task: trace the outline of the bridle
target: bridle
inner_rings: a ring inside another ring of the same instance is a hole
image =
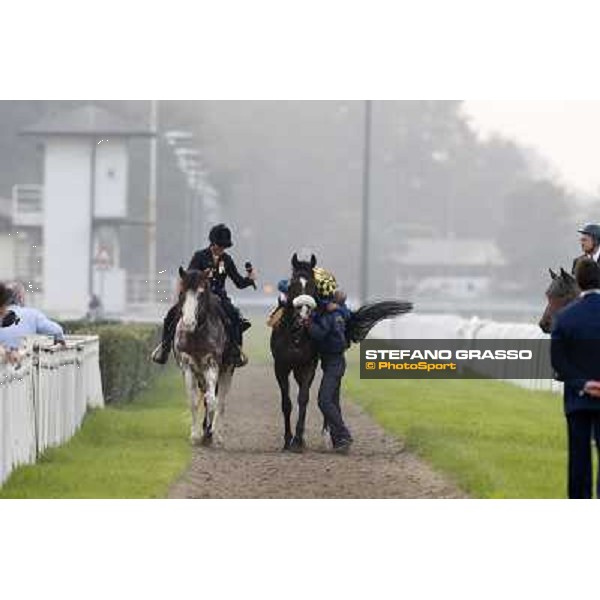
[[[308,293],[307,284],[312,283],[312,278],[304,275],[300,272],[294,273],[290,282],[290,290],[294,288],[298,282],[301,286],[301,292],[292,298],[288,299],[288,308],[291,313],[291,318],[289,318],[289,324],[292,335],[292,342],[296,345],[300,344],[302,336],[307,332],[303,324],[310,316],[312,312],[317,306],[314,296]]]
[[[195,331],[205,324],[208,312],[206,308],[209,300],[208,295],[210,292],[210,283],[208,278],[201,278],[198,282],[195,288],[190,286],[186,289],[185,282],[182,289],[183,300],[182,311],[182,320],[184,330],[191,332]],[[187,304],[191,294],[195,303],[193,319],[189,313],[189,308]],[[203,307],[202,311],[199,309]]]

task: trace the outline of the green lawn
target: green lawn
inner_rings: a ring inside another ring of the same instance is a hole
[[[250,310],[243,311],[245,315],[252,323],[252,327],[245,332],[243,338],[243,345],[245,353],[248,355],[253,364],[271,364],[272,359],[270,351],[270,339],[271,329],[266,326],[266,322],[268,314],[268,310]]]
[[[359,404],[388,431],[405,439],[408,446],[440,471],[448,474],[463,489],[473,497],[488,498],[564,498],[566,491],[566,455],[565,422],[562,410],[562,397],[556,394],[527,391],[503,382],[476,380],[447,381],[407,380],[361,380],[353,351],[344,385],[347,396]]]
[[[18,468],[0,490],[0,498],[149,498],[164,497],[172,481],[185,470],[191,458],[191,448],[188,437],[189,429],[189,413],[180,372],[172,366],[131,403],[95,411],[87,416],[81,430],[64,446],[47,451],[37,464]]]

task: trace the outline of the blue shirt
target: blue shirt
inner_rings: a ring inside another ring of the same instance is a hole
[[[10,349],[16,349],[20,348],[26,336],[38,334],[53,336],[60,340],[64,340],[64,333],[62,327],[57,323],[49,319],[40,311],[34,308],[12,305],[7,309],[14,311],[21,321],[19,323],[8,327],[0,328],[0,344]]]

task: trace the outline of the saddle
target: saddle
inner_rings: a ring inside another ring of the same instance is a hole
[[[276,328],[279,324],[283,316],[284,311],[284,307],[278,306],[271,311],[267,319],[266,323],[268,327]]]

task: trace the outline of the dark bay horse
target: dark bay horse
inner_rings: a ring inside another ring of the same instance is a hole
[[[284,418],[284,450],[302,451],[304,444],[304,432],[310,388],[315,376],[318,358],[314,343],[309,336],[303,321],[316,306],[317,293],[313,270],[316,264],[316,258],[312,254],[309,260],[299,260],[296,252],[292,258],[292,276],[289,283],[288,300],[279,323],[272,331],[270,345],[274,363],[275,374],[281,393],[281,406]],[[292,372],[298,387],[298,416],[295,433],[292,437],[291,421],[292,403],[290,397],[290,386],[289,377]]]
[[[580,292],[574,277],[561,268],[559,274],[550,269],[551,282],[546,291],[547,305],[539,322],[539,326],[543,332],[549,334],[552,328],[552,323],[554,315],[561,309],[577,298]]]
[[[192,417],[191,440],[193,444],[211,444],[215,430],[217,411],[222,414],[224,410],[224,401],[230,388],[234,367],[224,363],[224,354],[228,341],[219,298],[211,292],[209,280],[209,271],[186,270],[179,268],[183,301],[181,316],[176,328],[174,344],[174,354],[177,362],[182,371],[188,395]],[[198,411],[201,395],[205,410],[201,433],[198,424]]]
[[[308,260],[299,260],[296,253],[292,258],[292,275],[289,286],[287,303],[278,325],[273,329],[271,337],[271,350],[275,364],[275,373],[281,392],[282,410],[284,417],[284,450],[301,452],[304,447],[304,436],[306,413],[311,385],[314,379],[319,356],[314,343],[311,339],[303,322],[316,307],[317,293],[313,270],[316,265],[316,259],[313,254]],[[412,310],[413,306],[409,301],[385,300],[365,304],[352,314],[346,326],[346,334],[348,345],[362,341],[379,321],[404,314]],[[292,404],[290,399],[289,376],[292,371],[299,388],[298,395],[299,414],[294,436],[291,431],[291,420]],[[327,423],[324,421],[323,432],[327,432]]]

